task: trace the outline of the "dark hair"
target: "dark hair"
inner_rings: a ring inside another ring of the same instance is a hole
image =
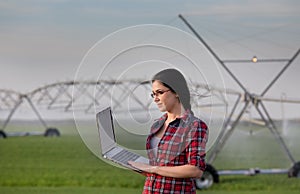
[[[175,69],[166,69],[159,72],[155,75],[153,76],[152,81],[153,82],[156,80],[160,81],[163,85],[170,89],[173,93],[176,93],[179,97],[179,99],[185,109],[187,109],[191,111],[190,96],[189,87],[188,89],[187,83],[182,73]]]

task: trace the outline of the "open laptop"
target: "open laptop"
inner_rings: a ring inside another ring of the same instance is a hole
[[[131,169],[138,172],[142,172],[142,170],[135,168],[127,163],[129,162],[127,161],[132,161],[145,163],[149,164],[149,160],[146,158],[117,145],[116,141],[114,128],[113,121],[112,112],[110,107],[109,107],[105,109],[96,114],[97,125],[100,137],[101,150],[103,158],[107,159],[127,168]]]

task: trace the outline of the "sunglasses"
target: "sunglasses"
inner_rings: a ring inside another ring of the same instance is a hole
[[[169,90],[164,90],[166,91],[160,90],[155,91],[157,92],[153,92],[150,94],[152,98],[161,96],[162,95],[166,92],[171,91]]]

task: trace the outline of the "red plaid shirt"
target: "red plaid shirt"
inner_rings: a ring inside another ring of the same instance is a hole
[[[206,156],[205,148],[208,136],[208,130],[207,126],[204,122],[197,118],[188,110],[187,110],[183,116],[172,121],[167,128],[158,145],[157,153],[157,157],[155,157],[154,152],[151,148],[150,142],[154,135],[160,130],[167,118],[167,114],[164,115],[153,124],[151,128],[151,132],[147,139],[146,146],[149,159],[151,165],[160,166],[177,166],[189,164],[199,167],[203,172],[205,169],[205,154]],[[152,174],[148,173],[146,179],[143,194],[173,193],[174,194],[181,193],[190,194],[188,193],[194,194],[197,192],[192,178],[178,178],[166,177],[156,174]]]

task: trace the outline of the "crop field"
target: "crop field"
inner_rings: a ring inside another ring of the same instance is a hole
[[[4,139],[0,139],[0,194],[20,193],[24,194],[41,193],[45,194],[50,193],[94,193],[109,194],[113,193],[136,194],[141,193],[144,180],[143,176],[134,172],[112,166],[104,162],[93,154],[85,145],[81,139],[72,123],[57,126],[62,133],[61,137],[48,138],[39,136],[11,137]],[[275,141],[267,132],[259,131],[259,135],[249,136],[247,130],[241,130],[236,133],[228,144],[221,153],[213,165],[219,169],[246,169],[251,167],[272,168],[288,168],[290,164]],[[226,175],[220,177],[220,183],[214,185],[209,189],[196,192],[209,194],[240,193],[244,194],[251,193],[279,193],[299,193],[300,189],[300,179],[292,178],[288,178],[286,174],[264,175],[260,174],[255,176],[237,175]],[[291,134],[288,145],[293,147],[292,152],[298,162],[300,159],[299,146],[299,142],[295,139],[300,137],[298,131],[296,136]],[[12,125],[9,130],[13,130],[16,126]],[[22,125],[30,128],[35,126],[27,125]]]

